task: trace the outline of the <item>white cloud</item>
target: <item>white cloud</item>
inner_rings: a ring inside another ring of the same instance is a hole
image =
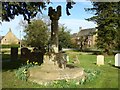
[[[95,23],[85,20],[75,19],[60,19],[59,22],[61,24],[65,24],[63,25],[67,26],[68,29],[71,29],[71,33],[75,33],[79,31],[79,27],[82,27],[84,29],[89,28],[93,28],[97,26]]]

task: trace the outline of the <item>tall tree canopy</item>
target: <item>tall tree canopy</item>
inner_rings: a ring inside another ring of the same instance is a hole
[[[119,8],[120,2],[92,2],[93,6],[93,8],[88,8],[87,11],[93,11],[95,15],[95,16],[92,17],[88,19],[87,20],[96,22],[98,26],[97,27],[98,30],[97,35],[98,33],[97,40],[96,39],[98,48],[103,48],[106,53],[109,53],[110,51],[111,50],[115,48],[113,47],[119,47],[120,45],[120,43],[116,43],[117,40],[118,42],[118,37],[120,37],[118,34],[119,32],[120,34],[119,25],[118,26],[120,19],[118,15],[120,15],[117,13],[120,13]]]
[[[47,44],[48,40],[48,29],[46,24],[41,20],[33,20],[30,25],[29,23],[28,25],[24,31],[26,33],[25,38],[25,40],[27,44],[32,46],[35,47],[40,47],[44,48]]]
[[[26,20],[30,23],[30,19],[34,18],[37,14],[38,12],[42,13],[43,8],[45,11],[46,7],[47,6],[45,5],[50,3],[50,0],[44,0],[41,2],[2,2],[2,21],[10,21],[10,20],[15,18],[15,15],[18,15],[16,16],[21,15],[25,18],[23,19]],[[72,5],[76,3],[71,0],[67,0],[66,9],[67,16],[68,15],[70,15],[69,9],[70,9],[74,6]]]
[[[71,38],[70,31],[67,29],[68,28],[62,25],[63,26],[59,27],[58,37],[59,39],[59,46],[63,48],[70,48],[72,43],[71,40]]]

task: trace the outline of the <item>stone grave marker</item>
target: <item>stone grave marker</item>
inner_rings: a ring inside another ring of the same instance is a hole
[[[69,62],[69,56],[67,54],[66,59],[67,57],[67,62]]]
[[[120,54],[116,54],[115,57],[115,66],[116,66],[120,67]]]
[[[100,65],[98,66],[103,65],[104,65],[104,56],[102,55],[97,55],[97,65]]]
[[[11,60],[13,61],[18,59],[18,47],[11,47]]]
[[[24,47],[25,48],[21,48],[21,55],[22,59],[28,59],[30,55],[30,51],[31,52],[28,48]]]
[[[64,57],[68,63],[69,61],[69,57],[65,52]]]

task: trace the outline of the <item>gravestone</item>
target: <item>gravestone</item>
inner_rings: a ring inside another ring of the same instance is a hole
[[[69,61],[69,57],[65,52],[64,57],[68,63]]]
[[[103,65],[104,65],[104,56],[102,55],[97,55],[97,65],[100,65],[98,66]]]
[[[115,57],[115,66],[116,66],[120,67],[120,54],[116,54]]]
[[[30,59],[28,58],[31,57],[30,52],[31,52],[28,48],[24,47],[25,48],[21,48],[21,58],[23,62],[25,62]]]
[[[77,55],[76,54],[73,58],[73,62],[71,63],[78,64],[80,63],[79,59]]]
[[[13,61],[18,59],[18,47],[11,47],[11,60]]]
[[[48,17],[49,15],[51,22],[51,47],[53,47],[53,48],[56,54],[57,53],[58,53],[59,48],[58,47],[59,44],[58,43],[59,39],[58,41],[58,21],[61,15],[61,6],[58,6],[57,9],[58,10],[56,10],[51,7],[49,7]]]

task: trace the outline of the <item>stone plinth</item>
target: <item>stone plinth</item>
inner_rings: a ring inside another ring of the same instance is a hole
[[[32,82],[34,82],[40,84],[51,83],[55,80],[65,80],[63,79],[67,80],[74,79],[78,79],[76,80],[83,78],[85,75],[83,68],[79,68],[71,65],[66,65],[68,66],[64,69],[58,67],[58,65],[56,65],[51,61],[49,61],[47,56],[43,57],[47,59],[48,60],[44,60],[45,62],[40,66],[32,68],[29,69],[30,75],[28,80]]]

